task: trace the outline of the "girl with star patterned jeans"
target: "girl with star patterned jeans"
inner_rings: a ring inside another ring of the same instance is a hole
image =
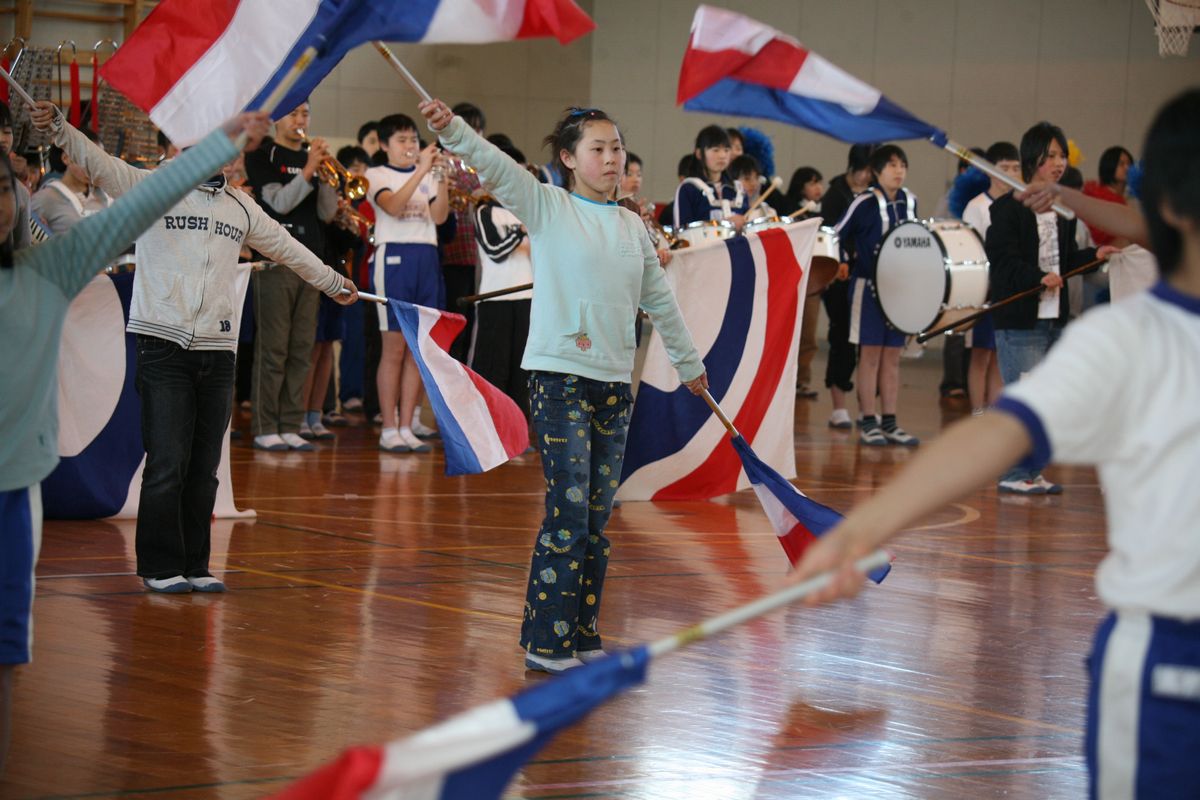
[[[602,649],[597,620],[611,543],[604,534],[618,485],[632,406],[631,385],[623,382],[604,382],[568,374],[535,371],[529,378],[532,419],[547,485],[546,512],[534,549],[520,644],[531,654],[562,658]]]

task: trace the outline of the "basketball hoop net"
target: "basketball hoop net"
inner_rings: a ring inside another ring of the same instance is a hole
[[[1186,56],[1194,29],[1200,25],[1200,0],[1145,0],[1155,21],[1159,45],[1160,56]]]

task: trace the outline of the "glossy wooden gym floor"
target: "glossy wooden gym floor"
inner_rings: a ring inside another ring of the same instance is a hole
[[[396,456],[378,452],[373,429],[359,425],[316,454],[263,454],[237,444],[232,468],[239,506],[257,509],[257,523],[216,523],[212,566],[232,587],[227,596],[154,596],[134,576],[132,522],[47,522],[38,574],[35,662],[17,671],[14,739],[0,793],[5,798],[88,797],[253,798],[269,794],[354,743],[385,742],[542,679],[524,671],[516,640],[531,542],[540,517],[542,479],[536,455],[479,477],[445,478],[440,454]],[[1015,498],[980,490],[898,541],[893,575],[852,602],[814,610],[791,608],[653,663],[649,680],[559,736],[522,771],[507,798],[991,798],[1080,797],[1086,790],[1080,742],[1085,696],[1083,661],[1101,611],[1090,577],[1104,551],[1102,498],[1092,471],[1056,468],[1049,473],[1068,487],[1063,497]],[[610,523],[614,547],[602,620],[609,645],[649,641],[780,586],[785,558],[751,491],[714,502],[625,504]],[[877,487],[911,456],[905,449],[860,449],[852,435],[827,429],[828,400],[797,401],[795,441],[801,489],[842,510]],[[962,413],[936,401],[940,359],[905,362],[902,423],[925,438]]]

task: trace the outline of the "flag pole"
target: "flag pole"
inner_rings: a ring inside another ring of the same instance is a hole
[[[358,299],[378,303],[381,304],[387,304],[389,298],[375,294],[360,291],[358,294]],[[350,295],[350,290],[343,288],[339,293],[343,295]]]
[[[16,80],[11,75],[8,71],[0,67],[0,74],[3,78],[18,95],[22,100],[32,108],[36,102]]]
[[[939,144],[936,139],[930,138],[931,142],[961,159],[966,161],[992,177],[1000,180],[1017,191],[1024,191],[1027,187],[1024,183],[1002,172],[989,162],[962,145],[947,139],[944,144]],[[1057,203],[1051,208],[1065,219],[1075,219],[1077,215],[1070,209]]]
[[[726,428],[732,437],[736,438],[741,435],[720,407],[712,397],[708,390],[704,389],[701,395],[710,408]]]
[[[379,52],[421,98],[425,102],[431,102],[433,98],[417,80],[401,61],[394,54],[387,45],[376,39],[373,43]]]
[[[826,586],[834,579],[834,572],[826,572],[688,628],[652,643],[647,648],[651,656],[655,658],[748,621],[801,599]],[[855,569],[865,575],[889,564],[891,560],[886,550],[878,549],[855,563]]]
[[[270,114],[292,88],[299,78],[319,53],[315,45],[310,45],[301,54],[293,64],[288,72],[257,110],[264,111]]]

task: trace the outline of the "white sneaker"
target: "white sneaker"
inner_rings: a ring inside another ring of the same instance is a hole
[[[594,650],[581,651],[577,651],[576,656],[577,659],[585,664],[600,660],[608,656],[608,654],[602,649],[592,649]]]
[[[411,447],[401,438],[398,431],[392,427],[384,430],[381,434],[379,441],[379,448],[387,452],[396,453],[406,453],[411,451]]]
[[[583,662],[577,658],[571,657],[562,657],[556,658],[541,656],[530,653],[525,653],[525,665],[528,670],[540,671],[552,674],[559,674],[573,668],[583,666]]]
[[[431,451],[430,445],[422,442],[410,428],[400,428],[398,432],[399,437],[404,444],[408,446],[411,452],[422,453],[426,453]]]
[[[291,449],[301,451],[311,451],[315,450],[315,446],[306,441],[297,434],[289,432],[279,435],[283,442]]]
[[[319,440],[331,440],[336,438],[334,433],[327,428],[322,422],[319,421],[310,427],[312,438]],[[303,436],[303,428],[300,435]]]
[[[1046,488],[1035,481],[1025,480],[998,481],[998,492],[1005,493],[1023,495],[1042,495],[1047,494]]]
[[[853,421],[847,409],[841,408],[836,408],[832,413],[828,423],[829,427],[836,429],[849,429],[853,427]]]
[[[282,451],[289,449],[287,444],[282,437],[276,434],[254,436],[253,447],[256,449],[275,452]]]
[[[985,412],[987,408],[976,408],[971,411],[971,416],[982,416]]]
[[[316,438],[314,432],[307,422],[303,422],[300,427],[299,434],[300,437],[306,440],[310,440]]]
[[[428,438],[436,438],[440,436],[439,430],[426,426],[418,419],[413,421],[411,428],[412,432],[419,438],[423,439]]]

